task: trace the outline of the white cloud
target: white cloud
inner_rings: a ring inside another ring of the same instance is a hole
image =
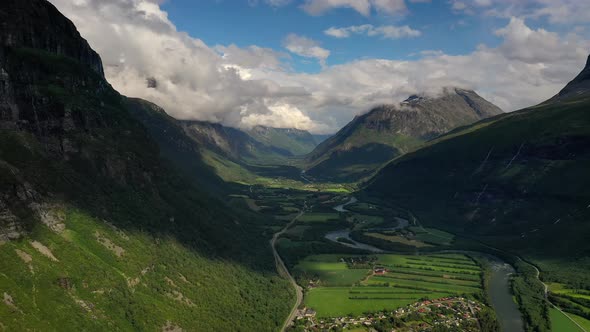
[[[291,3],[293,1],[291,0],[264,0],[263,2],[268,5],[272,7],[282,7],[287,5]],[[256,6],[262,1],[258,0],[248,0],[248,4],[251,6]]]
[[[300,56],[310,58],[314,58],[318,60],[324,68],[326,59],[330,56],[330,51],[319,46],[319,43],[311,39],[301,36],[294,34],[290,34],[284,39],[283,43],[284,47],[291,52]]]
[[[365,16],[369,16],[373,10],[389,15],[404,14],[407,9],[404,0],[306,0],[302,7],[304,11],[311,15],[321,15],[333,9],[340,8],[349,8],[354,10]]]
[[[440,90],[443,86],[458,86],[475,89],[486,98],[508,111],[532,105],[552,96],[579,72],[585,62],[590,43],[575,34],[561,35],[541,29],[530,29],[522,19],[515,18],[495,33],[503,40],[500,46],[494,48],[483,46],[468,54],[452,56],[439,51],[424,52],[418,59],[410,61],[367,59],[327,67],[317,74],[297,73],[288,68],[283,61],[287,55],[270,49],[254,46],[244,48],[233,45],[209,47],[202,41],[179,31],[155,2],[144,0],[50,0],[65,14],[75,22],[81,33],[102,56],[108,81],[123,94],[147,99],[158,104],[177,118],[207,120],[238,127],[246,127],[256,124],[280,126],[293,126],[318,132],[333,132],[348,122],[355,115],[365,111],[377,104],[399,102],[412,93]],[[285,42],[293,53],[323,61],[331,54],[312,40],[295,35]],[[157,88],[148,88],[145,81],[152,76],[158,81]]]
[[[590,23],[590,1],[584,0],[475,0],[471,1],[461,0],[451,0],[450,3],[453,10],[470,14],[474,14],[479,13],[490,16],[509,18],[514,16],[528,18],[546,18],[552,23],[562,24],[583,23]]]
[[[415,30],[406,25],[404,26],[395,26],[389,25],[376,27],[366,23],[365,25],[353,26],[338,28],[332,27],[324,31],[325,34],[336,38],[348,38],[352,34],[365,34],[368,36],[380,36],[384,38],[390,39],[411,38],[420,36],[421,34],[420,30]]]
[[[508,59],[521,61],[527,63],[546,63],[556,59],[560,59],[564,62],[574,60],[587,55],[587,50],[574,47],[582,42],[575,35],[571,35],[564,37],[558,35],[557,33],[549,32],[543,29],[531,30],[525,23],[523,19],[513,17],[508,25],[501,29],[495,30],[496,35],[503,37],[504,41],[499,49]]]

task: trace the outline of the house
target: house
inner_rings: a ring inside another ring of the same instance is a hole
[[[373,271],[374,274],[377,275],[383,275],[388,271],[385,268],[381,267],[375,267]]]
[[[311,309],[306,309],[304,313],[304,316],[307,317],[315,317],[316,315],[316,311],[315,311]]]

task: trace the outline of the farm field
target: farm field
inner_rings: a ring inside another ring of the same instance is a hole
[[[432,246],[428,244],[421,241],[414,240],[408,239],[406,237],[399,235],[389,235],[380,233],[368,232],[370,233],[365,233],[365,235],[376,238],[388,241],[390,242],[399,243],[406,245],[412,246],[417,248],[430,247]]]
[[[305,305],[317,311],[318,317],[332,317],[345,316],[351,314],[354,316],[362,314],[366,312],[375,312],[383,310],[390,310],[405,306],[416,302],[421,298],[439,298],[447,296],[447,293],[417,292],[413,293],[403,289],[396,289],[379,292],[384,287],[323,287],[310,290],[306,295]],[[365,289],[375,289],[375,291],[362,292]]]
[[[312,213],[307,213],[301,217],[299,219],[300,222],[309,223],[324,222],[328,222],[334,220],[338,220],[339,217],[338,213],[310,212]]]
[[[417,240],[436,245],[447,245],[451,244],[454,239],[454,235],[437,229],[431,228],[413,227],[409,227],[410,230],[416,234],[415,240]]]
[[[549,291],[550,291],[549,296],[551,302],[558,306],[580,325],[590,331],[590,306],[590,291],[571,288],[564,284],[558,283],[548,283]]]
[[[310,256],[300,262],[295,269],[296,273],[303,274],[311,280],[314,286],[309,288],[305,296],[304,304],[316,311],[318,317],[332,317],[350,315],[355,315],[383,310],[393,310],[424,299],[436,299],[446,297],[463,295],[469,297],[482,292],[481,283],[481,268],[468,257],[461,255],[438,255],[424,256],[381,254],[369,256],[339,255],[322,255]],[[385,271],[380,273],[379,269],[384,267]]]
[[[558,310],[553,307],[550,311],[551,326],[553,331],[574,332],[583,332],[579,327]]]

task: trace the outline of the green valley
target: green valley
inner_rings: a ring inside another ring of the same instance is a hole
[[[563,55],[563,64],[556,67],[534,59],[554,56],[558,48],[539,54],[511,51],[515,44],[551,42],[562,47],[582,42],[582,24],[560,44],[557,33],[528,28],[520,18],[511,17],[509,26],[527,38],[502,28],[493,35],[505,43],[495,48],[480,43],[475,53],[485,63],[485,73],[459,79],[441,66],[442,61],[455,70],[472,69],[474,62],[439,51],[418,50],[403,61],[359,58],[352,63],[335,63],[345,50],[291,32],[279,42],[285,52],[272,49],[271,35],[292,26],[282,25],[295,16],[307,30],[306,19],[345,19],[345,15],[324,15],[331,10],[353,11],[362,25],[328,28],[318,35],[345,44],[367,36],[393,43],[399,38],[416,38],[439,28],[366,24],[373,19],[401,21],[418,6],[447,6],[453,15],[475,15],[474,9],[490,8],[486,15],[496,20],[495,2],[365,1],[250,1],[231,12],[255,25],[264,21],[264,9],[279,19],[256,36],[270,44],[263,46],[227,42],[212,28],[201,41],[171,23],[186,13],[206,12],[202,26],[217,24],[229,1],[196,2],[140,0],[3,0],[0,4],[0,331],[104,331],[459,332],[589,332],[590,324],[590,56],[582,72],[553,97],[538,105],[504,113],[497,105],[518,105],[530,99],[525,88],[505,92],[508,81],[497,71],[500,66],[536,88],[544,81],[531,73],[551,75],[551,84],[538,90],[541,96],[554,89],[581,51]],[[532,17],[555,21],[549,14],[574,12],[550,11],[538,0]],[[499,53],[514,61],[530,61],[520,67],[495,62]],[[473,80],[494,82],[472,91]],[[343,76],[340,72],[352,65],[363,67]],[[412,79],[389,73],[416,71]],[[278,15],[289,8],[302,16]],[[449,30],[472,24],[462,20]],[[342,128],[341,116],[353,119]],[[205,44],[220,38],[213,48]]]

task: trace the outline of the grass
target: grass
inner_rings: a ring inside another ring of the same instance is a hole
[[[421,241],[435,245],[447,245],[451,244],[454,238],[454,235],[437,229],[432,228],[414,227],[409,227],[410,230],[415,233],[416,239]]]
[[[357,314],[385,309],[390,310],[416,302],[422,298],[434,299],[449,296],[465,294],[469,296],[482,295],[480,268],[464,255],[439,255],[425,256],[381,254],[373,256],[376,260],[363,260],[362,256],[324,255],[309,256],[296,266],[296,273],[305,275],[316,281],[319,287],[310,289],[305,295],[305,304],[317,311],[318,317],[330,317]],[[360,260],[359,269],[350,269],[348,265],[339,260],[344,257],[354,257]],[[372,264],[386,267],[389,271],[383,275],[372,275]],[[455,272],[446,272],[448,266],[464,266],[464,268],[455,268]]]
[[[375,293],[371,294],[355,293],[368,288],[382,289],[382,287],[356,287],[352,288],[346,287],[326,287],[324,288],[317,288],[309,290],[306,294],[305,302],[306,306],[313,308],[317,313],[318,317],[332,317],[345,316],[349,314],[358,315],[368,312],[373,312],[383,310],[393,310],[415,302],[419,299],[423,297],[441,298],[447,295],[446,293],[434,293],[428,292],[408,294],[405,292],[392,292],[388,294],[379,294]],[[360,297],[369,297],[364,300]]]
[[[345,263],[335,262],[331,259],[328,261],[318,261],[307,259],[299,263],[294,269],[300,272],[311,274],[320,279],[323,286],[344,286],[351,285],[361,280],[366,277],[369,271],[368,269],[349,269]]]
[[[554,308],[550,308],[550,314],[551,326],[553,331],[566,332],[583,332],[582,330],[562,313],[558,310]]]
[[[568,316],[578,323],[578,324],[584,328],[587,332],[590,331],[590,320],[587,319],[573,314],[568,314]]]
[[[3,326],[8,330],[32,329],[37,330],[159,330],[169,321],[184,327],[198,326],[207,330],[230,329],[237,324],[247,324],[253,329],[273,330],[277,327],[252,318],[256,314],[247,303],[284,307],[281,312],[286,312],[287,307],[278,300],[262,295],[269,291],[287,299],[291,291],[279,277],[266,278],[247,268],[220,260],[210,259],[200,255],[169,237],[155,238],[145,233],[114,228],[77,210],[65,208],[66,232],[57,234],[40,224],[34,227],[30,235],[21,240],[0,245],[0,258],[3,267],[0,276],[0,294],[7,294],[13,298],[14,307],[0,304],[0,314]],[[125,251],[120,256],[97,241],[96,232]],[[30,245],[33,240],[40,242],[49,249],[58,261],[53,261]],[[29,264],[19,257],[17,251],[31,259]],[[226,292],[227,287],[249,291]],[[59,280],[67,280],[67,286],[60,285]],[[229,316],[234,323],[228,322]]]
[[[399,243],[406,245],[412,246],[417,248],[430,247],[432,246],[430,245],[420,241],[408,239],[406,237],[398,235],[389,235],[378,233],[365,233],[365,235],[392,242]]]
[[[308,223],[327,222],[332,221],[339,220],[339,217],[338,213],[319,213],[315,212],[313,213],[306,213],[298,219],[301,222]]]

